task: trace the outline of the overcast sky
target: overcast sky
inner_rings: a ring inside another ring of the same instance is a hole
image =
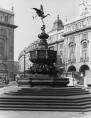
[[[15,25],[19,26],[17,27],[19,28],[15,29],[14,44],[14,59],[17,60],[18,60],[19,53],[32,42],[37,39],[37,36],[40,32],[41,22],[39,18],[37,18],[34,20],[33,21],[32,15],[34,15],[34,12],[32,8],[40,8],[40,4],[43,4],[45,13],[50,13],[51,15],[46,18],[45,21],[46,27],[46,31],[50,31],[53,25],[53,22],[56,20],[57,16],[58,13],[60,17],[63,21],[64,23],[66,16],[68,20],[68,21],[77,18],[79,14],[79,5],[81,1],[82,0],[0,0],[0,7],[3,8],[8,9],[6,10],[11,10],[12,5],[14,6],[15,20]]]

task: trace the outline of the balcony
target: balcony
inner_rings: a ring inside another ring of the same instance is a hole
[[[68,63],[75,63],[76,61],[75,57],[74,59],[68,59]]]
[[[80,60],[80,62],[88,62],[89,61],[89,57],[84,57],[86,58],[81,57]]]

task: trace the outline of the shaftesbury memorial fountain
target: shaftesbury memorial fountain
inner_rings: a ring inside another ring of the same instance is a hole
[[[52,50],[48,49],[48,45],[46,40],[49,36],[45,32],[45,25],[43,19],[43,18],[47,16],[44,15],[42,4],[41,7],[41,9],[33,8],[36,10],[37,14],[41,19],[43,23],[41,30],[42,32],[38,36],[40,40],[39,44],[39,48],[34,50],[30,51],[30,61],[32,61],[34,63],[32,67],[31,68],[31,78],[27,80],[29,81],[27,83],[35,87],[21,87],[17,90],[6,93],[2,96],[0,96],[0,110],[16,110],[21,111],[19,110],[30,111],[51,111],[75,111],[77,112],[82,111],[80,112],[87,111],[91,111],[91,92],[88,91],[79,87],[64,87],[68,85],[68,80],[60,78],[58,78],[56,69],[54,65],[54,62],[56,62],[56,56],[57,52]],[[40,116],[42,114],[44,113],[40,112]],[[27,81],[25,77],[25,81]],[[20,80],[19,80],[19,81],[23,82]],[[34,114],[36,113],[34,112],[33,112]]]
[[[54,62],[55,64],[57,56],[57,52],[53,50],[51,50],[48,48],[48,44],[46,40],[46,38],[47,40],[49,36],[50,35],[46,34],[45,29],[45,24],[43,20],[43,19],[49,15],[50,14],[45,15],[43,10],[43,6],[41,4],[40,9],[34,8],[33,8],[36,12],[38,17],[40,17],[42,22],[41,32],[42,33],[38,35],[39,41],[40,39],[38,46],[38,48],[31,51],[30,52],[30,61],[34,62],[33,63],[33,66],[31,68],[31,73],[33,73],[33,77],[31,79],[31,85],[33,86],[38,85],[36,86],[40,85],[39,86],[41,85],[44,86],[42,85],[47,86],[66,86],[68,83],[69,82],[65,79],[59,79],[57,75],[57,70],[55,66],[54,67]]]

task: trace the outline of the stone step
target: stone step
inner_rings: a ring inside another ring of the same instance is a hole
[[[17,91],[19,92],[30,92],[28,93],[33,92],[41,92],[45,93],[48,92],[46,93],[54,92],[52,93],[57,92],[83,92],[81,91],[86,92],[86,90],[37,90],[39,89],[35,90],[30,90],[32,89],[28,90],[22,90],[24,89]]]
[[[44,105],[49,105],[56,106],[54,105],[61,106],[59,105],[64,106],[62,105],[66,106],[70,105],[68,106],[78,106],[87,105],[91,105],[91,101],[77,102],[71,101],[73,102],[69,101],[62,101],[64,102],[60,101],[55,102],[57,101],[54,102],[54,101],[49,102],[51,101],[25,101],[21,100],[23,101],[19,101],[13,100],[14,101],[10,100],[12,101],[0,101],[0,105],[13,105],[11,104],[16,105],[29,105],[27,106],[34,105],[41,105],[39,106]]]
[[[52,92],[57,91],[55,92],[64,91],[79,91],[77,92],[81,91],[85,91],[87,90],[77,87],[72,88],[74,87],[67,88],[69,87],[63,88],[43,88],[37,87],[35,88],[25,87],[20,90],[21,91],[25,91],[29,92],[32,91],[30,92],[34,91],[32,92],[37,91],[41,91],[45,92],[48,91],[49,92],[54,91]]]
[[[21,91],[25,92],[23,91],[27,92],[25,91],[29,92],[31,91],[32,92],[40,91],[47,92],[58,92],[65,91],[63,92],[71,91],[75,91],[73,92],[78,91],[76,92],[83,91],[87,91],[85,89],[79,88],[74,87],[76,88],[71,87],[73,88],[68,88],[68,86],[65,90],[65,88],[59,88],[61,89],[57,88],[54,89],[50,88],[49,89],[43,88],[38,88],[40,87],[36,88],[38,87],[34,88],[29,88],[25,87],[27,88],[23,88],[19,91]]]
[[[22,96],[24,95],[28,96],[26,95],[31,96],[32,94],[32,96],[36,95],[37,96],[61,96],[59,95],[64,96],[70,96],[77,95],[81,95],[85,94],[83,95],[87,94],[91,94],[90,92],[83,89],[81,89],[77,90],[79,89],[75,90],[77,89],[74,90],[76,91],[72,90],[71,91],[66,89],[65,91],[61,89],[59,90],[60,89],[56,90],[50,89],[49,90],[45,89],[38,89],[40,90],[36,89],[29,89],[31,88],[28,89],[24,88],[26,89],[17,90],[19,91],[6,93],[5,94],[17,96],[20,95]]]
[[[59,108],[56,109],[55,107],[54,109],[48,108],[40,109],[42,108],[21,108],[17,107],[19,108],[12,107],[14,108],[11,108],[7,107],[9,108],[4,107],[2,108],[0,108],[0,110],[4,110],[15,111],[55,111],[59,112],[57,111],[64,112],[86,112],[91,111],[91,108],[82,108],[84,109],[80,108],[82,109],[76,108],[72,109],[74,108],[63,108],[65,109],[61,108],[57,109]]]
[[[21,88],[20,90],[7,93],[4,94],[0,96],[0,110],[29,110],[46,111],[73,111],[82,111],[91,110],[91,93],[84,90],[85,89],[75,88],[66,88],[46,89],[28,88]],[[73,89],[73,91],[69,91],[72,89]],[[74,91],[76,92],[73,92]]]
[[[70,105],[72,106],[62,105],[63,106],[59,105],[54,105],[50,104],[52,105],[42,104],[43,105],[35,104],[29,104],[31,105],[23,104],[0,104],[0,108],[8,108],[6,109],[11,108],[19,108],[17,107],[22,108],[45,108],[43,109],[47,108],[51,108],[52,109],[57,108],[55,109],[59,108],[57,109],[67,108],[65,109],[69,108],[78,109],[76,108],[80,109],[83,108],[91,107],[91,105],[87,104],[83,106],[81,105]]]
[[[0,103],[5,103],[3,102],[7,103],[5,102],[9,103],[13,102],[11,103],[17,102],[17,103],[21,102],[28,103],[26,102],[32,103],[30,102],[35,103],[41,103],[39,102],[44,103],[51,103],[49,104],[53,103],[57,103],[55,104],[60,103],[76,103],[76,104],[80,103],[78,104],[87,103],[89,102],[90,104],[91,100],[91,96],[90,98],[86,98],[82,99],[81,98],[79,99],[80,98],[76,99],[62,99],[64,98],[58,99],[36,99],[38,98],[34,99],[30,99],[32,98],[27,99],[23,98],[25,99],[18,98],[20,99],[12,98],[14,99],[10,98],[8,98],[4,99],[6,98],[2,99],[4,98],[0,99]]]
[[[3,96],[5,97],[0,97],[0,103],[5,103],[3,102],[7,103],[5,102],[9,103],[13,102],[12,103],[16,102],[14,103],[18,102],[17,103],[21,102],[25,103],[29,102],[30,103],[40,103],[40,102],[45,104],[46,103],[51,103],[49,104],[53,103],[57,104],[58,102],[59,104],[63,103],[61,104],[65,103],[69,104],[70,103],[71,104],[72,103],[76,104],[74,103],[78,104],[82,104],[89,103],[91,102],[91,96],[66,96],[68,97],[62,96],[58,97],[56,96],[50,97],[52,96]]]
[[[52,104],[50,103],[58,104],[63,103],[61,104],[65,103],[69,104],[67,103],[74,104],[72,103],[76,104],[74,103],[79,104],[84,104],[82,103],[86,104],[84,103],[90,103],[91,102],[91,98],[86,98],[88,99],[74,99],[76,100],[66,99],[67,100],[61,99],[60,100],[56,99],[55,100],[49,99],[51,100],[47,99],[49,100],[43,99],[36,100],[38,99],[34,100],[32,99],[28,100],[30,99],[3,99],[5,100],[1,99],[0,98],[0,103],[12,103],[10,102],[15,103],[13,102],[17,103],[15,102],[19,103],[24,102],[25,103],[29,103],[27,102],[32,103],[36,103],[34,104],[38,103],[42,103],[40,104],[44,103],[48,103]]]
[[[3,110],[3,109],[6,110],[11,110],[9,109],[14,110],[25,110],[23,111],[30,110],[36,110],[40,111],[45,110],[52,110],[50,111],[54,110],[58,110],[58,111],[62,110],[66,111],[64,110],[69,110],[69,111],[73,109],[75,110],[73,111],[78,111],[79,108],[79,111],[85,111],[89,109],[91,109],[91,105],[77,106],[73,105],[75,106],[70,106],[64,105],[66,106],[62,105],[64,106],[52,105],[19,105],[21,104],[16,105],[12,104],[13,105],[9,104],[9,105],[4,104],[6,105],[2,104],[4,105],[0,105],[0,109]]]
[[[74,96],[79,95],[83,95],[84,94],[85,95],[89,93],[85,92],[87,93],[84,92],[82,93],[69,93],[65,94],[67,93],[63,93],[56,94],[58,93],[54,94],[56,93],[52,94],[53,93],[49,94],[36,94],[24,93],[19,93],[21,94],[17,93],[9,93],[8,95],[18,96],[19,95],[23,96],[24,95],[31,96],[29,95],[35,96],[33,95],[40,96],[60,96],[60,95],[61,94],[61,96],[65,96],[66,97],[67,96],[71,96],[76,95]]]

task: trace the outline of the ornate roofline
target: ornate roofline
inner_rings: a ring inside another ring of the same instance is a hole
[[[2,8],[0,8],[0,12],[2,12],[12,15],[14,15],[14,12],[12,11],[7,10]]]

